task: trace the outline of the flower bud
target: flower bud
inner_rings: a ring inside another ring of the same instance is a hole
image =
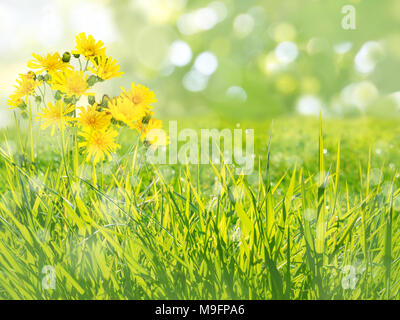
[[[143,117],[142,122],[144,124],[148,124],[152,116],[151,113],[145,113],[147,114]]]
[[[93,86],[97,81],[98,83],[98,79],[97,76],[93,75],[90,75],[87,80],[87,82],[89,86]]]
[[[42,100],[41,96],[35,96],[35,102],[38,104],[40,104]]]
[[[110,100],[110,97],[108,95],[104,94],[102,98],[102,100],[100,106],[104,107],[105,109],[108,105],[108,101]]]
[[[44,81],[46,81],[46,82],[50,80],[51,80],[51,75],[47,73],[47,74],[44,75]]]
[[[26,111],[22,111],[21,114],[22,118],[26,120],[27,118],[28,120],[28,115]]]
[[[75,58],[79,58],[80,56],[80,54],[73,54],[73,55]]]
[[[71,54],[67,51],[65,52],[64,53],[62,57],[62,61],[66,63],[67,63],[69,62],[71,58]]]
[[[43,75],[39,75],[37,78],[38,81],[44,81],[44,76]]]
[[[111,122],[112,124],[117,126],[118,127],[126,127],[126,126],[122,121],[116,120],[113,118],[112,117]]]
[[[95,103],[95,96],[88,96],[88,102],[91,106],[92,105]]]
[[[36,76],[34,72],[32,71],[28,71],[27,76],[31,79],[36,80]]]
[[[71,104],[73,100],[73,97],[67,97],[69,98],[65,97],[64,100],[65,103],[67,104]]]
[[[56,100],[60,100],[62,98],[61,93],[58,89],[55,94],[55,98]]]
[[[27,106],[25,102],[24,101],[20,101],[22,102],[18,105],[18,108],[22,110],[26,110]]]

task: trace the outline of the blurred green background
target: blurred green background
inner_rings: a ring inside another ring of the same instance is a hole
[[[27,71],[26,62],[33,52],[43,54],[49,52],[71,50],[75,45],[75,34],[84,31],[105,42],[109,53],[119,61],[125,74],[122,78],[109,81],[97,87],[99,95],[105,91],[117,95],[121,86],[129,86],[132,81],[142,83],[154,90],[159,100],[155,106],[159,118],[205,118],[227,120],[263,120],[284,115],[300,114],[310,116],[322,114],[326,117],[351,117],[367,115],[378,117],[397,117],[400,113],[400,92],[398,78],[400,67],[400,0],[251,0],[247,1],[231,0],[206,1],[202,0],[103,0],[99,1],[21,0],[0,0],[0,103],[0,128],[11,124],[11,112],[7,110],[6,104],[17,74]],[[356,10],[356,30],[343,30],[343,5],[353,5]]]

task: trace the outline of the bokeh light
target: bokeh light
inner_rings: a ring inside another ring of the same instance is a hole
[[[191,62],[192,56],[192,51],[190,47],[186,42],[182,41],[176,41],[172,43],[170,47],[170,51],[169,55],[170,61],[173,65],[181,67],[186,65]]]
[[[234,19],[233,28],[234,26],[234,31],[237,36],[241,38],[248,36],[252,31],[254,27],[255,22],[252,16],[248,14],[240,14]]]
[[[285,42],[281,42],[276,48],[275,50],[275,54],[278,60],[284,64],[288,64],[292,62],[297,58],[298,54],[298,50],[296,44],[292,42],[286,41]]]
[[[218,67],[218,61],[216,56],[211,52],[203,52],[197,56],[194,66],[197,71],[202,74],[206,76],[212,75],[217,69]]]

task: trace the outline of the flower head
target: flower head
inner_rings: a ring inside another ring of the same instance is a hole
[[[62,58],[58,52],[57,52],[53,54],[48,54],[45,56],[41,56],[35,53],[32,55],[35,59],[28,61],[28,67],[34,69],[38,69],[38,72],[48,71],[50,74],[54,73],[58,71],[64,71],[68,69],[73,67],[67,63],[63,62]]]
[[[79,123],[84,130],[104,130],[109,127],[112,116],[104,112],[97,111],[97,106],[95,102],[93,105],[86,108],[81,107],[79,108],[80,112],[79,116],[77,119]]]
[[[120,97],[113,99],[109,100],[108,105],[108,110],[111,114],[115,120],[120,121],[124,123],[130,127],[133,128],[136,122],[141,120],[146,114],[146,110],[141,106],[137,106],[130,100],[124,97]]]
[[[78,97],[82,95],[92,95],[86,92],[89,87],[87,80],[88,76],[84,74],[84,71],[70,70],[69,69],[64,72],[58,72],[53,75],[51,82],[52,89],[59,90],[64,93],[69,97],[73,96]]]
[[[132,83],[131,87],[131,91],[127,91],[122,86],[121,90],[123,91],[122,95],[132,101],[132,102],[136,107],[140,107],[145,109],[147,110],[152,108],[151,104],[157,101],[156,97],[155,99],[155,94],[151,90],[144,86],[140,84],[135,85],[137,84]]]
[[[120,146],[115,142],[115,138],[119,135],[116,131],[112,129],[107,130],[93,131],[84,131],[79,134],[84,138],[83,142],[79,143],[79,148],[84,147],[86,150],[87,156],[86,160],[89,161],[92,159],[94,164],[105,159],[106,155],[111,161],[111,153],[114,153]]]
[[[77,50],[72,51],[72,54],[80,54],[86,57],[87,58],[91,58],[97,56],[104,55],[105,53],[106,48],[102,46],[105,44],[101,41],[97,41],[97,43],[91,34],[87,37],[84,31],[76,36],[76,47],[75,47]]]
[[[19,74],[19,79],[15,80],[17,81],[17,85],[13,86],[16,88],[14,94],[10,95],[9,99],[8,104],[14,108],[17,107],[24,102],[22,99],[23,97],[28,96],[33,94],[37,86],[39,86],[41,82],[35,80],[34,73],[33,76],[31,72],[26,74]],[[26,98],[25,101],[26,103]]]
[[[26,98],[25,101],[17,95],[15,94],[11,94],[8,101],[8,105],[12,108],[9,109],[19,108],[17,107],[24,106],[26,103]]]
[[[74,121],[74,118],[68,115],[74,111],[75,107],[71,104],[67,105],[63,100],[59,100],[54,104],[49,102],[47,107],[43,108],[39,114],[38,112],[38,119],[44,120],[44,122],[41,126],[42,131],[50,126],[53,126],[51,135],[53,135],[55,130],[56,125],[58,128],[63,130],[66,126],[70,125],[71,122]]]
[[[33,94],[36,88],[41,82],[35,80],[34,75],[30,74],[32,73],[28,73],[26,74],[19,74],[20,78],[18,79],[17,80],[17,84],[15,87],[16,89],[15,94],[16,94],[22,97],[24,96]]]
[[[103,80],[107,80],[116,77],[121,77],[123,73],[124,72],[119,72],[121,66],[117,65],[117,61],[111,58],[112,57],[107,57],[104,55],[92,59],[92,62],[94,66],[94,68],[89,67],[90,72],[91,71]]]

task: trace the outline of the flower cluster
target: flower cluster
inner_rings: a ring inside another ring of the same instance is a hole
[[[152,104],[156,102],[155,94],[143,85],[133,83],[130,89],[121,88],[121,94],[116,97],[103,96],[101,100],[97,102],[91,89],[96,83],[122,76],[123,72],[120,72],[120,67],[115,59],[106,55],[106,49],[102,41],[96,41],[93,36],[80,33],[76,38],[76,48],[70,52],[66,52],[61,56],[58,52],[41,56],[33,53],[34,59],[28,62],[28,68],[33,69],[26,74],[19,74],[15,91],[9,98],[8,104],[13,108],[18,108],[25,114],[31,97],[42,105],[38,114],[38,120],[42,121],[41,129],[52,127],[52,136],[57,128],[63,131],[73,127],[77,128],[79,140],[79,147],[85,150],[88,161],[93,160],[94,164],[110,157],[120,146],[117,141],[119,127],[125,126],[138,131],[141,141],[147,146],[156,146],[169,144],[169,138],[162,129],[162,122],[153,118],[154,114]],[[88,106],[76,106],[82,96],[87,96]],[[52,100],[46,103],[46,88],[50,89]]]

